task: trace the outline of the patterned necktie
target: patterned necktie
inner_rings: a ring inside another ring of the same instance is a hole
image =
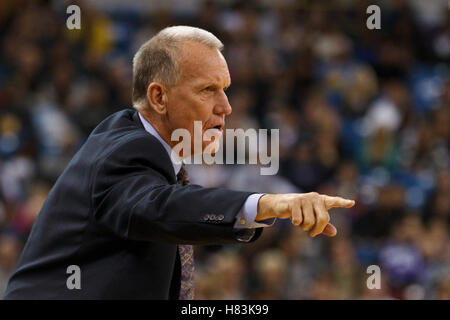
[[[178,250],[180,255],[181,267],[181,281],[179,297],[180,300],[194,300],[194,266],[193,245],[178,245]],[[187,173],[185,169],[185,165],[183,164],[177,176],[177,184],[184,186],[185,185],[189,184],[189,179]]]

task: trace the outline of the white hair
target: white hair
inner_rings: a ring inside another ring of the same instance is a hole
[[[222,42],[215,36],[211,33],[203,29],[187,26],[172,26],[162,30],[141,46],[133,58],[133,93],[132,95],[133,105],[137,110],[146,106],[146,97],[148,85],[152,82],[156,81],[167,85],[176,84],[179,79],[179,74],[178,61],[181,50],[181,44],[186,41],[193,41],[215,49],[222,50],[223,46]]]

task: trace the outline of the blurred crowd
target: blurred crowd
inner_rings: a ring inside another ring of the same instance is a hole
[[[338,1],[226,1],[126,1],[126,5],[117,1],[18,1],[0,1],[0,298],[15,266],[33,223],[54,182],[94,127],[107,116],[131,105],[132,56],[142,43],[165,26],[183,24],[205,28],[219,37],[225,45],[224,54],[230,69],[232,84],[228,92],[233,111],[226,128],[280,128],[280,170],[276,176],[260,176],[258,165],[191,165],[188,170],[193,183],[266,193],[318,192],[357,200],[353,209],[331,210],[332,222],[338,227],[338,235],[331,239],[321,236],[312,239],[288,220],[279,220],[252,244],[196,247],[196,299],[450,299],[450,213],[449,133],[450,107],[450,3],[446,0]],[[81,30],[68,30],[66,7],[75,3],[81,7]],[[372,3],[381,7],[381,30],[368,30],[366,9]],[[366,282],[368,265],[378,265],[381,270],[381,289],[369,289]]]

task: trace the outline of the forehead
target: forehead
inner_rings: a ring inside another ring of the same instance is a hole
[[[179,62],[181,81],[189,81],[195,84],[203,82],[219,82],[225,86],[228,86],[230,82],[230,77],[227,64],[223,56],[218,49],[208,47],[202,44],[188,41],[182,44],[181,56]]]

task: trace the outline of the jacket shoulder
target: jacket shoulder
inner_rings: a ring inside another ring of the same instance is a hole
[[[147,170],[150,168],[162,174],[169,181],[173,183],[175,176],[168,153],[158,139],[146,131],[142,125],[137,115],[137,111],[129,110],[124,110],[116,113],[107,118],[96,127],[88,139],[87,144],[90,144],[90,150],[94,147],[98,149],[97,156],[95,160],[96,171],[102,171],[105,175],[111,172],[128,172],[131,174]]]

